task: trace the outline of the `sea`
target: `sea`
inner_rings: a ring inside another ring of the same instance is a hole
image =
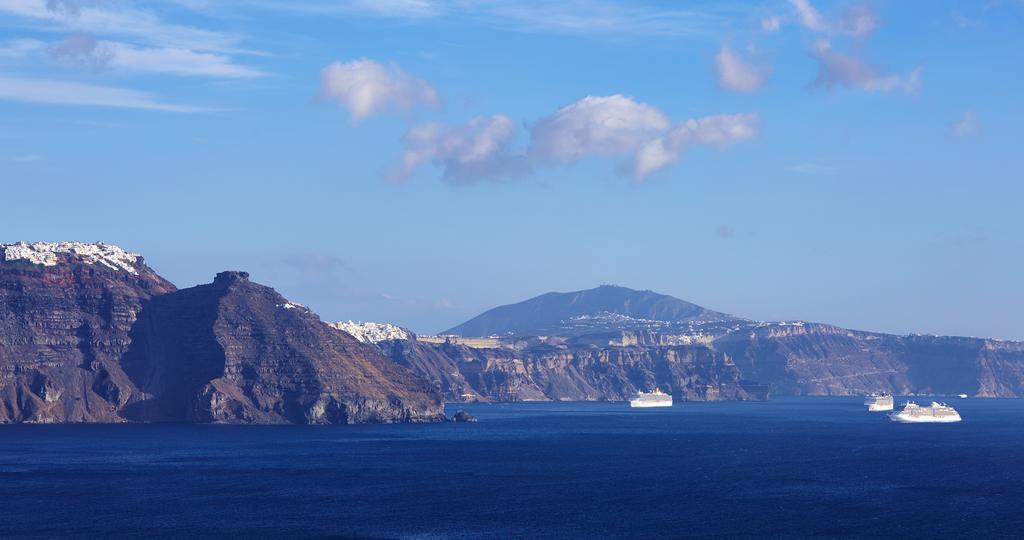
[[[625,403],[577,402],[451,405],[448,412],[463,408],[480,419],[477,423],[340,426],[129,425],[0,425],[0,538],[647,538],[1021,538],[1024,534],[1024,400],[950,399],[965,421],[948,425],[897,424],[881,413],[868,413],[859,398],[794,398],[755,402],[677,403],[673,408],[632,410]]]

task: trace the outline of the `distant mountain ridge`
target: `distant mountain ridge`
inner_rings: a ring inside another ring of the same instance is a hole
[[[641,320],[672,322],[708,322],[738,320],[738,318],[673,297],[648,290],[636,290],[616,285],[604,285],[591,289],[565,293],[551,292],[518,303],[496,307],[443,333],[468,337],[484,337],[494,335],[520,335],[565,332],[566,325],[573,319],[595,317],[610,314]]]

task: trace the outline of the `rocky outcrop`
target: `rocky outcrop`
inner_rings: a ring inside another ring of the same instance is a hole
[[[477,349],[451,343],[429,344],[410,341],[395,341],[381,344],[382,350],[397,362],[410,368],[432,381],[449,401],[616,400],[624,400],[639,390],[651,390],[658,387],[683,400],[761,399],[767,398],[765,388],[744,380],[732,360],[726,355],[702,346],[647,347],[537,346],[522,350],[504,349]]]
[[[146,266],[142,258],[111,245],[76,243],[0,244],[0,423],[167,421],[238,423],[330,423],[444,421],[440,394],[413,373],[381,355],[377,349],[327,325],[305,307],[289,302],[270,288],[251,283],[243,272],[220,273],[214,283],[180,291]]]
[[[174,291],[175,287],[151,270],[139,256],[104,244],[11,244],[0,246],[0,423],[17,422],[51,423],[58,422],[121,422],[120,409],[136,397],[137,389],[121,368],[120,361],[131,345],[130,332],[145,303],[153,297]]]
[[[124,361],[124,370],[145,396],[125,409],[125,415],[132,420],[148,420],[229,423],[346,423],[440,421],[444,419],[441,396],[410,371],[382,356],[375,348],[327,325],[308,309],[288,301],[271,288],[252,283],[244,272],[219,273],[214,282],[154,298],[142,313],[132,335],[132,347]]]

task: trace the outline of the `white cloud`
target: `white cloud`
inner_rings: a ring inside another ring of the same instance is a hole
[[[649,174],[677,161],[688,147],[699,144],[725,147],[734,143],[750,139],[757,135],[758,114],[738,114],[711,116],[688,120],[679,124],[667,133],[648,142],[635,154],[633,171],[635,179],[641,180]]]
[[[823,16],[810,4],[809,0],[788,0],[797,13],[799,23],[807,29],[818,32],[823,32],[827,30],[828,26]]]
[[[345,63],[335,62],[321,70],[320,96],[337,101],[349,110],[354,120],[360,120],[374,114],[392,109],[409,110],[416,106],[425,105],[436,106],[439,102],[439,96],[437,91],[425,81],[411,76],[395,64],[383,65],[372,60],[364,58]]]
[[[917,67],[905,77],[894,75],[881,75],[877,69],[858,57],[835,51],[828,40],[820,39],[812,47],[811,54],[818,61],[819,73],[812,86],[825,89],[841,86],[876,92],[886,92],[898,90],[915,94],[920,88],[920,75],[923,68]]]
[[[952,134],[961,137],[972,136],[980,133],[980,128],[974,111],[968,109],[960,119],[950,124],[949,128]]]
[[[742,92],[750,92],[761,87],[770,71],[768,67],[754,65],[744,60],[727,45],[724,43],[715,57],[715,69],[719,85],[725,89]]]
[[[660,110],[622,95],[598,97],[589,96],[562,108],[535,123],[530,131],[530,139],[525,148],[513,148],[518,129],[512,120],[504,116],[477,118],[463,125],[450,127],[430,123],[414,127],[405,137],[406,151],[391,177],[404,180],[419,164],[431,162],[443,167],[445,179],[457,183],[467,183],[493,177],[520,174],[536,168],[575,162],[590,156],[623,158],[634,179],[640,182],[649,174],[679,160],[685,150],[694,145],[708,145],[722,147],[756,136],[758,118],[756,114],[713,116],[687,120],[674,125]]]
[[[622,95],[618,94],[604,97],[588,96],[570,105],[561,108],[553,114],[536,122],[531,131],[530,155],[535,158],[559,162],[571,162],[591,154],[612,155],[633,152],[651,138],[670,128],[670,121],[660,110]]]
[[[401,160],[391,175],[391,180],[404,180],[422,163],[433,163],[443,168],[445,178],[454,183],[467,183],[481,179],[490,178],[522,172],[526,166],[525,157],[511,153],[510,147],[517,135],[518,127],[514,121],[502,114],[489,117],[477,117],[459,126],[445,126],[434,123],[417,125],[409,130],[405,137],[406,149]]]
[[[21,102],[127,108],[189,113],[213,111],[210,108],[164,102],[149,93],[127,89],[46,79],[6,77],[0,77],[0,99]]]

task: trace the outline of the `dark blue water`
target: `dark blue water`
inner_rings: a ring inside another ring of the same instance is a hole
[[[481,419],[478,424],[306,427],[143,425],[0,426],[0,537],[81,537],[416,537],[420,538],[531,537],[564,538],[684,536],[977,538],[1020,537],[1024,528],[1024,400],[956,400],[965,422],[952,425],[909,425],[890,423],[883,415],[865,413],[858,399],[811,398],[752,403],[685,403],[668,410],[630,410],[623,404],[585,403],[482,405],[465,407]]]

